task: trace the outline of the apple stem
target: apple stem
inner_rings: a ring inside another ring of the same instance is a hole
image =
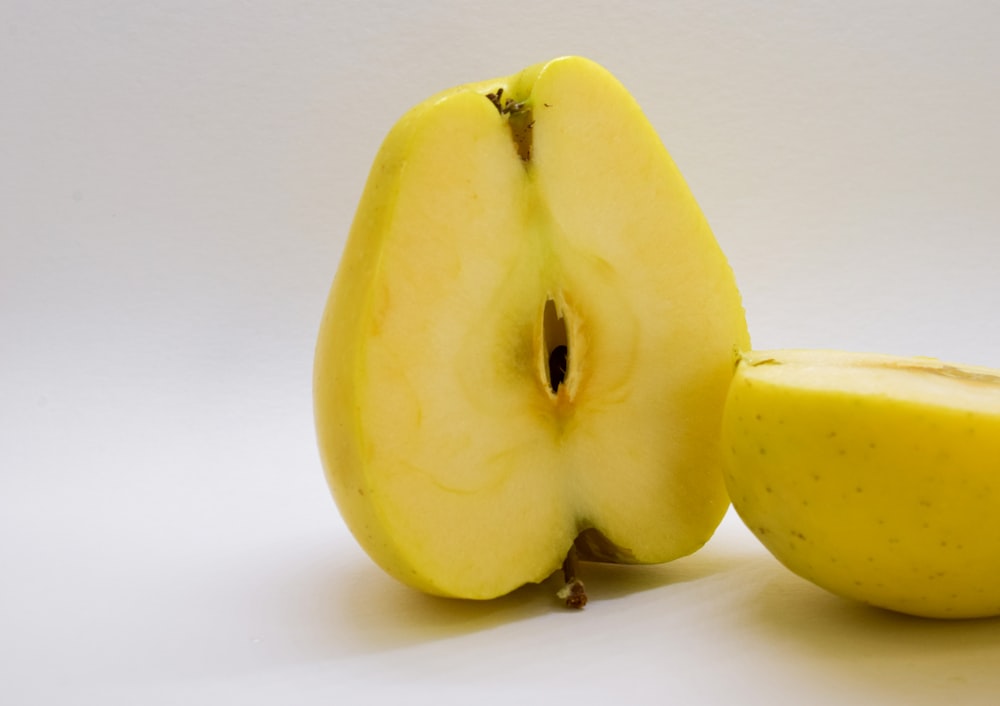
[[[577,577],[578,559],[575,545],[569,551],[562,567],[565,584],[557,594],[558,598],[565,601],[567,607],[575,609],[582,609],[587,603],[588,599],[583,582]]]

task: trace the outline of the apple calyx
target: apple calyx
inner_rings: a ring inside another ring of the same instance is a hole
[[[500,87],[495,91],[484,95],[496,108],[502,117],[506,117],[519,156],[524,163],[530,161],[532,144],[532,128],[534,124],[533,113],[526,100],[518,101],[512,98],[503,99],[504,88]]]

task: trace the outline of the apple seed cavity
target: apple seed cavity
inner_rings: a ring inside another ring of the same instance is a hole
[[[553,395],[558,395],[560,386],[567,382],[567,376],[569,369],[569,358],[570,354],[567,328],[565,320],[557,308],[555,301],[550,298],[546,302],[543,312],[543,319],[542,326],[543,330],[544,352],[546,364],[548,388]]]
[[[554,393],[557,393],[560,385],[565,378],[568,360],[568,348],[564,345],[559,345],[554,348],[549,355],[548,365],[549,363],[550,387]]]

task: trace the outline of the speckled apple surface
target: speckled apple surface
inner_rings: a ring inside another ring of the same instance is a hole
[[[1000,497],[1000,375],[996,369],[956,365],[926,358],[825,351],[754,351],[743,356],[729,391],[723,425],[726,454],[726,482],[736,511],[759,540],[792,571],[840,595],[907,614],[940,618],[1000,616]]]

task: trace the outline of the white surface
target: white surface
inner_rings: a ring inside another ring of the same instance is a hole
[[[553,609],[549,585],[486,604],[446,602],[417,595],[382,575],[353,543],[327,494],[314,446],[309,389],[313,341],[322,305],[371,160],[385,132],[406,108],[443,87],[512,72],[549,57],[575,52],[601,61],[633,91],[691,183],[738,275],[756,347],[827,347],[934,355],[961,362],[1000,366],[1000,169],[997,12],[990,2],[703,3],[557,2],[448,3],[8,2],[0,6],[0,677],[0,702],[12,704],[424,703],[512,703],[512,691],[548,702],[789,703],[993,703],[1000,688],[1000,622],[934,623],[866,610],[829,596],[784,571],[731,516],[703,552],[665,567],[589,570],[592,604],[580,615]]]

